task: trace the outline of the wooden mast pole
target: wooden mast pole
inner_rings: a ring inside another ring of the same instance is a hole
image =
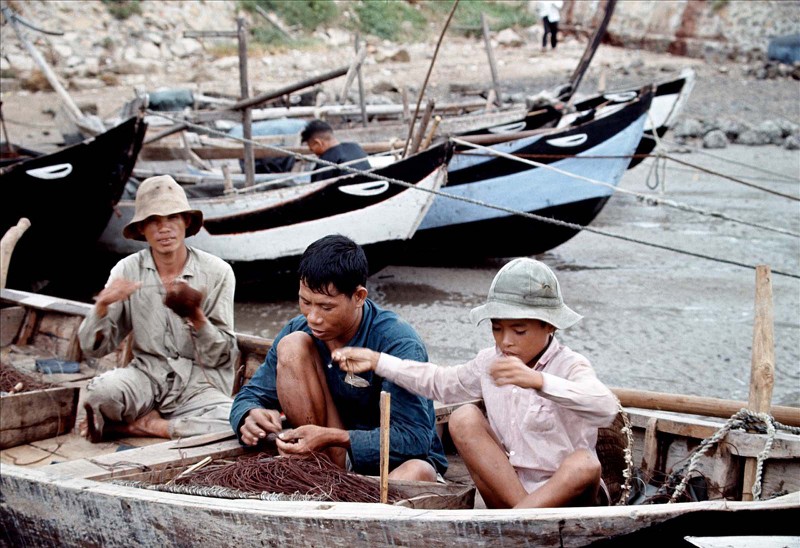
[[[255,172],[254,157],[252,139],[252,114],[250,106],[242,109],[242,124],[244,147],[244,161],[245,185],[249,187],[254,185],[255,177]],[[244,17],[241,16],[237,18],[237,30],[239,62],[240,82],[240,101],[246,101],[249,97],[248,61],[247,56],[247,31]]]
[[[748,402],[748,408],[752,411],[759,413],[770,413],[774,381],[775,358],[774,353],[773,310],[771,275],[770,267],[766,265],[757,265],[756,271],[755,311],[754,320],[750,386]],[[745,460],[742,500],[747,501],[753,500],[752,489],[756,479],[757,463],[755,458],[749,458]]]

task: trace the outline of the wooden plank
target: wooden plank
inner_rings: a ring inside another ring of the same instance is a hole
[[[645,429],[652,417],[657,417],[658,431],[676,436],[697,440],[701,440],[711,437],[723,426],[724,422],[714,422],[703,418],[674,415],[662,412],[638,409],[628,410],[631,423],[635,428]],[[767,438],[766,434],[760,434],[731,429],[725,439],[724,443],[732,445],[736,448],[736,453],[740,456],[747,457],[756,456],[763,451]],[[783,431],[778,431],[775,436],[769,458],[776,459],[795,459],[800,458],[800,436]]]
[[[38,328],[30,344],[63,359],[75,354],[75,347],[78,329],[84,317],[57,313],[42,313]]]
[[[641,470],[646,473],[651,473],[657,469],[658,451],[658,419],[652,416],[648,421],[645,431],[643,447],[643,454],[641,462]]]
[[[0,300],[35,309],[61,312],[67,314],[75,314],[85,316],[91,310],[93,305],[77,301],[11,289],[0,289]]]
[[[0,448],[6,448],[66,433],[74,427],[76,417],[79,392],[78,388],[53,388],[3,396],[0,400]]]
[[[25,308],[18,306],[6,307],[0,310],[0,346],[7,346],[13,342],[19,333],[25,317]]]

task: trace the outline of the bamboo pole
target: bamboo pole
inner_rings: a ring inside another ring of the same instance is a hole
[[[242,100],[226,108],[230,110],[238,110],[256,106],[271,100],[291,93],[347,74],[349,66],[345,66],[311,78],[284,87],[277,90],[266,92],[248,99]]]
[[[249,187],[254,185],[255,179],[255,170],[252,139],[252,113],[249,107],[242,108],[242,123],[244,146],[244,160],[245,186]],[[239,56],[240,86],[241,101],[246,101],[249,97],[248,65],[247,56],[247,32],[244,18],[240,16],[237,20],[238,52]]]
[[[483,12],[481,12],[481,22],[483,35],[489,63],[494,93],[495,91],[495,100],[498,105],[502,104],[501,93],[497,72],[497,70],[492,48],[489,33],[489,27]]]
[[[423,150],[427,149],[430,145],[432,141],[442,119],[441,116],[434,116],[434,120],[430,130],[427,135],[420,148]]]
[[[440,34],[427,72],[418,96],[414,114],[410,121],[408,133],[402,155],[403,157],[407,156],[408,149],[412,138],[415,123],[426,88],[442,42],[446,31],[451,21],[459,1],[460,0],[454,0],[453,4]]]
[[[748,408],[748,402],[723,399],[646,391],[626,388],[612,387],[612,391],[619,399],[623,406],[693,414],[724,418],[729,418],[743,408]],[[770,412],[777,421],[790,426],[800,427],[800,408],[784,406],[772,406]]]
[[[774,383],[774,370],[775,366],[774,347],[773,314],[771,275],[769,265],[757,265],[756,270],[755,307],[752,352],[750,386],[748,402],[748,408],[752,411],[759,413],[769,413],[770,409]],[[753,458],[747,458],[745,462],[742,500],[747,501],[753,500],[752,490],[756,480],[757,466],[757,460]]]
[[[435,104],[434,99],[429,99],[426,106],[421,122],[410,146],[407,150],[407,155],[412,155],[418,151],[432,114]]]
[[[388,477],[389,471],[390,417],[391,395],[389,392],[381,391],[380,398],[380,502],[386,504],[388,501]]]
[[[97,135],[103,132],[102,123],[93,123],[93,120],[84,115],[60,82],[56,74],[50,67],[41,54],[25,36],[20,28],[14,12],[10,10],[7,6],[3,6],[2,11],[5,18],[11,25],[18,38],[38,66],[49,83],[61,100],[68,115],[72,120],[81,130],[93,135]]]
[[[364,82],[363,81],[363,76],[361,70],[361,65],[358,66],[357,72],[357,76],[359,96],[359,104],[361,112],[362,123],[362,127],[367,127],[368,122],[366,110]],[[360,37],[359,33],[356,33],[355,38],[355,48],[358,53],[360,45]]]

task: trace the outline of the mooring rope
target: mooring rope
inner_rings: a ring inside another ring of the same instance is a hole
[[[683,495],[692,473],[696,470],[700,458],[712,447],[725,438],[731,429],[755,430],[761,433],[766,433],[767,437],[764,448],[757,456],[756,473],[755,479],[752,489],[753,500],[760,500],[761,496],[763,465],[770,453],[777,430],[784,430],[796,435],[800,435],[800,427],[788,426],[777,421],[770,415],[766,413],[757,413],[745,408],[743,408],[728,419],[725,424],[710,437],[702,441],[700,445],[695,449],[687,466],[673,474],[673,478],[682,474],[682,479],[667,503],[674,503]]]
[[[571,173],[551,165],[538,162],[533,160],[520,158],[510,154],[455,138],[450,140],[462,146],[468,146],[489,154],[536,167],[544,168],[592,184],[609,188],[615,193],[620,193],[633,196],[652,205],[662,205],[685,211],[718,218],[732,222],[796,237],[800,237],[800,233],[794,232],[784,229],[747,221],[728,216],[720,212],[706,210],[672,200],[665,199],[621,188],[609,183]]]
[[[550,224],[578,231],[586,231],[596,234],[625,241],[694,257],[754,270],[756,266],[749,264],[694,252],[609,232],[589,226],[585,226],[489,203],[479,200],[462,196],[457,196],[440,190],[421,188],[414,184],[381,175],[368,171],[363,171],[347,166],[341,166],[316,157],[293,152],[274,146],[234,136],[158,112],[147,110],[148,114],[159,116],[177,122],[185,123],[188,127],[199,129],[208,133],[212,133],[244,143],[289,154],[303,160],[339,167],[348,172],[355,174],[360,174],[372,179],[391,183],[448,198]],[[800,274],[773,269],[771,274],[800,279]]]
[[[742,166],[764,174],[780,178],[787,182],[795,183],[800,182],[800,179],[789,176],[749,164],[710,153],[698,147],[682,143],[679,143],[662,138],[661,141],[667,143],[673,146],[678,146],[690,149],[695,153],[703,155],[732,164]],[[776,193],[770,189],[749,183],[740,179],[713,170],[708,173],[724,178],[747,185],[765,192]],[[777,193],[779,195],[798,201],[799,197]],[[644,134],[643,138],[653,139],[652,136]],[[688,167],[696,167],[694,164],[686,163]],[[707,168],[696,168],[702,171]]]

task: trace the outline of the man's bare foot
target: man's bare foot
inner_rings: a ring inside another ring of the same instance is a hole
[[[114,423],[108,427],[116,433],[134,437],[151,437],[170,438],[167,420],[162,418],[158,411],[152,410],[131,423]]]
[[[103,426],[96,423],[95,418],[94,411],[88,403],[84,403],[84,409],[86,413],[86,418],[79,423],[79,429],[80,435],[86,438],[93,443],[98,443],[102,441],[103,433]]]

